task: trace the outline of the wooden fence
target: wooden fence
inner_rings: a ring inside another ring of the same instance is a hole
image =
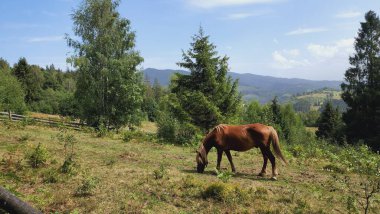
[[[40,123],[49,125],[54,126],[62,126],[79,130],[81,127],[85,125],[85,124],[80,123],[71,121],[67,121],[63,119],[56,119],[50,118],[46,119],[42,118],[27,116],[15,114],[12,114],[12,120],[15,121],[24,121],[30,123]],[[8,112],[0,112],[0,120],[9,120],[9,117]]]

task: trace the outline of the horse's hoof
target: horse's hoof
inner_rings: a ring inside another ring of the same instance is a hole
[[[272,181],[277,181],[277,177],[274,176],[272,177],[271,178]]]

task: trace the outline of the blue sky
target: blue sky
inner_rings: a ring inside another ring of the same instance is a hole
[[[220,54],[230,56],[229,64],[232,72],[248,73],[291,78],[301,78],[319,80],[343,80],[345,71],[348,67],[348,56],[353,53],[353,44],[365,12],[372,10],[379,14],[380,6],[380,1],[376,0],[217,0],[122,0],[119,10],[122,16],[131,20],[132,28],[136,33],[136,48],[145,59],[142,68],[179,69],[175,63],[181,60],[182,49],[187,50],[191,41],[191,35],[196,34],[201,24]],[[78,0],[7,0],[0,3],[0,56],[13,65],[21,57],[26,57],[29,63],[44,66],[53,64],[62,69],[67,68],[66,60],[72,50],[68,48],[63,37],[66,32],[73,37],[71,14],[81,1]]]

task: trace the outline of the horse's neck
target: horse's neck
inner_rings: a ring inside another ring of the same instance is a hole
[[[212,138],[213,137],[207,137],[204,142],[203,145],[206,151],[206,154],[208,154],[211,149],[214,145]]]

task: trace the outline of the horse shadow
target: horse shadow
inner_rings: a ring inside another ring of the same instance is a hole
[[[237,172],[233,174],[233,177],[236,178],[245,179],[255,181],[273,181],[268,175],[267,177],[259,176],[260,175],[253,173]],[[215,176],[218,174],[214,171],[210,170],[206,170],[202,173],[198,173],[196,169],[183,169],[181,170],[183,173],[192,174],[196,174],[194,175],[203,174],[209,176]]]

